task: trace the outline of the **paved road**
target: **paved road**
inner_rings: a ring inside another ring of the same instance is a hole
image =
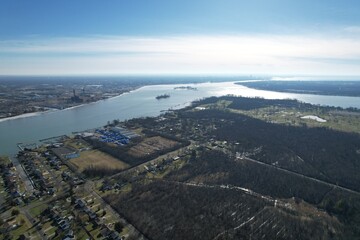
[[[44,233],[41,228],[37,228],[38,223],[37,225],[36,221],[31,215],[28,211],[29,210],[25,208],[21,208],[23,209],[20,209],[20,212],[27,218],[30,223],[31,221],[31,223],[36,230],[39,238],[43,240],[46,240],[47,239],[44,234]]]
[[[156,158],[143,163],[133,166],[118,173],[111,176],[111,178],[115,178],[123,175],[133,173],[138,170],[144,170],[145,166],[149,165],[150,164],[154,164],[161,161],[161,160],[165,158],[169,155],[171,157],[177,156],[180,153],[178,152],[184,151],[193,147],[194,147],[194,144],[190,144],[190,145],[183,147],[159,156]]]
[[[34,188],[23,167],[20,163],[18,159],[15,157],[10,157],[11,162],[12,162],[16,169],[25,186],[26,190],[29,194],[32,194],[34,192]]]
[[[24,214],[24,215],[33,226],[36,230],[39,237],[35,238],[37,239],[41,238],[42,239],[48,239],[49,236],[44,235],[45,232],[40,227],[38,230],[37,226],[39,222],[34,218],[32,216],[29,211],[31,209],[37,207],[41,205],[46,205],[53,201],[53,199],[47,199],[49,200],[41,201],[42,202],[26,205],[20,208],[21,213]],[[65,195],[60,195],[56,197],[62,197]]]
[[[128,222],[103,199],[95,190],[95,186],[94,182],[88,179],[87,181],[86,179],[83,187],[85,191],[93,196],[93,198],[96,198],[104,205],[107,212],[111,212],[113,216],[114,216],[122,223],[128,225],[130,231],[137,234],[137,239],[142,240],[146,240],[147,238],[136,228],[131,224]],[[70,166],[70,162],[60,158],[63,163],[76,175],[81,179],[81,177],[78,172],[74,171],[72,167]]]
[[[109,212],[114,216],[123,224],[128,226],[129,230],[137,235],[137,239],[142,240],[146,240],[147,238],[134,226],[125,219],[115,210],[94,190],[94,184],[91,180],[87,180],[84,186],[85,190],[90,194],[94,197],[93,198],[99,199],[101,205],[105,206],[106,212]]]
[[[43,159],[42,164],[43,166],[48,172],[51,176],[53,184],[55,184],[56,188],[56,191],[60,191],[62,189],[61,180],[57,178],[61,175],[57,174],[59,175],[54,174],[54,169],[52,169]]]

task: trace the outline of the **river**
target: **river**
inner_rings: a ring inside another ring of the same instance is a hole
[[[23,117],[0,121],[0,155],[13,155],[18,151],[17,147],[17,143],[34,143],[41,139],[67,134],[74,132],[103,126],[109,121],[115,119],[124,120],[137,117],[156,116],[160,114],[162,110],[177,109],[187,106],[193,101],[199,99],[212,96],[218,96],[230,94],[248,97],[261,97],[269,99],[282,99],[289,98],[315,104],[344,107],[353,107],[360,108],[360,97],[326,96],[305,94],[283,93],[251,89],[231,82],[187,84],[185,85],[197,88],[197,91],[180,89],[173,89],[178,86],[184,86],[184,84],[168,85],[155,85],[142,87],[134,91],[112,98],[68,109],[36,114],[33,116]],[[155,97],[167,93],[172,97],[166,99],[156,100]]]

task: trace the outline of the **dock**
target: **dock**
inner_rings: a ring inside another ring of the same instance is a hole
[[[39,146],[35,143],[29,143],[27,144],[19,143],[18,142],[17,147],[22,151],[26,148],[31,149],[36,148]]]
[[[68,138],[66,135],[61,135],[59,136],[51,137],[39,140],[40,142],[45,143],[50,143],[57,142],[59,139]]]

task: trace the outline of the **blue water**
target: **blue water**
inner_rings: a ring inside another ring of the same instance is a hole
[[[193,101],[199,99],[212,96],[219,96],[229,94],[253,97],[261,97],[271,99],[281,99],[290,98],[314,104],[345,107],[355,107],[360,108],[360,97],[325,96],[302,94],[283,93],[251,89],[229,82],[224,82],[220,83],[185,84],[187,86],[197,87],[198,91],[184,90],[175,90],[174,87],[184,85],[156,85],[143,87],[132,92],[121,95],[117,97],[69,109],[38,114],[35,116],[6,120],[0,122],[0,155],[14,155],[18,150],[16,145],[20,142],[25,143],[32,143],[42,139],[71,133],[102,126],[114,119],[124,120],[137,117],[156,116],[160,114],[162,110],[177,109],[187,106]],[[171,94],[170,98],[159,100],[154,99],[156,96],[165,93]]]

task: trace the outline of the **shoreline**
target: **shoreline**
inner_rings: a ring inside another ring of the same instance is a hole
[[[97,102],[108,101],[103,104],[115,105],[111,102],[123,102],[121,98],[130,93],[143,92],[147,96],[154,91],[153,97],[167,89],[172,89],[176,86],[181,86],[185,85],[176,83],[174,84],[164,84],[144,85],[111,97],[93,102],[82,104],[64,109],[60,110],[52,110],[44,112],[29,113],[12,117],[5,119],[0,119],[1,126],[6,134],[8,128],[13,130],[8,137],[5,133],[2,137],[1,141],[4,146],[1,150],[10,149],[9,151],[4,151],[3,154],[12,154],[16,151],[10,146],[11,140],[15,144],[19,142],[35,142],[39,139],[48,137],[40,133],[41,137],[30,139],[24,139],[17,136],[19,132],[25,132],[29,129],[27,121],[42,122],[49,117],[65,114],[69,116],[68,112],[59,112],[81,107],[88,105],[86,108],[98,107]],[[239,96],[250,98],[261,96],[266,99],[297,99],[303,102],[307,102],[314,105],[327,106],[338,106],[345,109],[348,108],[348,97],[342,97],[336,101],[337,97],[331,98],[323,95],[324,99],[317,97],[320,95],[311,95],[307,96],[302,94],[295,94],[295,97],[291,98],[283,95],[277,97],[272,95],[272,92],[258,90],[235,84],[239,81],[226,81],[228,82],[215,83],[216,85],[212,86],[214,83],[210,82],[186,84],[186,85],[197,86],[202,83],[201,89],[199,86],[199,92],[203,92],[206,96],[224,96],[230,94],[230,95]],[[182,98],[178,101],[168,104],[164,104],[169,107],[161,107],[159,115],[160,114],[165,111],[174,110],[189,106],[191,102],[204,98],[197,96],[192,96],[196,99],[193,100]],[[14,119],[31,117],[41,115],[47,113],[55,113],[39,117],[30,119],[26,121],[14,121],[14,124],[9,124],[6,121]],[[117,117],[108,118],[104,119],[99,126],[103,126],[109,120],[119,118]],[[65,134],[65,131],[59,132],[54,131],[57,133],[49,136]],[[74,128],[69,132],[79,131],[79,128]],[[354,105],[360,107],[357,102],[353,102]],[[53,123],[49,124],[54,128],[57,128]],[[316,96],[313,102],[310,97],[314,96]],[[306,96],[301,99],[296,96]],[[82,108],[73,112],[81,111],[84,108]],[[124,109],[126,115],[128,108]],[[36,129],[40,128],[40,126],[36,125]],[[346,106],[341,106],[343,102]],[[129,117],[120,117],[126,119]],[[131,94],[129,98],[133,98]],[[335,98],[336,102],[332,102]],[[330,103],[325,101],[326,100],[330,101]],[[77,116],[82,118],[82,115]],[[129,110],[131,115],[133,113]],[[90,126],[89,129],[94,127]],[[29,131],[33,131],[31,128]]]
[[[4,118],[0,118],[0,123],[3,122],[10,120],[20,119],[24,118],[33,117],[48,113],[60,111],[64,111],[73,109],[88,105],[97,103],[103,101],[112,99],[117,98],[123,95],[138,91],[139,90],[144,87],[156,86],[173,85],[180,85],[182,84],[175,83],[173,84],[161,84],[145,85],[139,86],[129,91],[124,92],[118,95],[99,100],[92,102],[86,103],[82,103],[82,104],[69,107],[62,109],[51,109],[44,111],[40,111],[28,113],[21,114],[14,116]],[[210,82],[201,82],[204,83],[212,83]],[[191,84],[199,84],[197,83],[188,83]]]
[[[118,95],[102,99],[96,101],[73,106],[62,109],[51,109],[44,111],[32,112],[4,118],[0,118],[0,123],[5,121],[25,118],[38,116],[44,114],[61,111],[64,111],[73,109],[107,100],[114,99],[129,93],[135,92],[145,87],[177,86],[190,85],[207,84],[216,83],[211,81],[206,81],[202,82],[185,83],[160,84],[154,84],[138,86],[133,89],[129,91],[124,92]],[[278,91],[274,91],[257,88],[252,87],[248,87],[242,84],[248,82],[260,82],[266,80],[237,80],[227,81],[225,80],[221,83],[232,83],[236,85],[240,85],[246,88],[249,88],[254,90],[270,92],[281,93],[285,94],[287,93],[291,94],[306,95],[325,96],[323,97],[330,96],[340,97],[353,98],[360,98],[356,96],[336,95],[325,95],[321,94],[292,92]],[[359,109],[356,107],[350,107],[353,108]],[[348,108],[340,107],[346,109]],[[325,105],[328,106],[330,105]]]
[[[145,86],[146,85],[142,86],[141,86],[129,91],[124,92],[118,95],[110,97],[103,99],[98,100],[93,102],[86,103],[82,103],[82,104],[69,107],[62,109],[51,109],[44,111],[40,111],[28,113],[21,114],[14,116],[4,118],[0,118],[0,123],[3,122],[11,120],[26,118],[31,117],[40,116],[40,115],[54,112],[70,110],[73,109],[88,105],[103,101],[111,99],[116,98],[125,94],[127,94],[135,91]]]
[[[291,88],[287,89],[275,88],[269,88],[262,86],[254,86],[248,85],[245,83],[264,82],[272,82],[268,80],[252,80],[248,81],[246,80],[244,81],[240,81],[236,83],[236,84],[248,87],[254,89],[264,91],[271,91],[280,93],[299,94],[306,94],[322,96],[327,96],[346,97],[350,97],[359,98],[360,96],[358,93],[354,94],[355,93],[348,94],[350,93],[338,93],[329,91],[321,92],[317,91],[319,90],[312,90]],[[283,80],[271,80],[274,82],[280,82]],[[323,82],[321,81],[313,81],[313,83],[319,82]],[[301,81],[304,82],[310,82],[308,81]],[[348,81],[349,82],[355,82],[353,81]],[[347,82],[347,81],[343,81],[343,82]]]
[[[0,122],[5,122],[5,121],[18,119],[32,117],[47,113],[52,112],[58,111],[60,110],[56,110],[52,109],[54,110],[50,110],[35,112],[22,114],[10,117],[2,118],[1,117]]]
[[[136,91],[144,87],[159,86],[174,85],[178,85],[195,84],[193,85],[208,83],[214,83],[216,82],[209,81],[205,81],[203,82],[182,83],[173,83],[155,84],[143,85],[136,87],[133,89],[129,91],[124,92],[118,95],[99,100],[92,102],[86,103],[82,103],[82,104],[69,107],[62,109],[51,109],[44,111],[39,111],[28,113],[21,114],[9,117],[4,118],[0,118],[0,123],[3,122],[10,120],[20,119],[25,118],[38,116],[44,114],[53,112],[69,110],[87,105],[92,104],[103,101],[119,97],[123,95],[131,93]],[[234,80],[230,81],[225,80],[219,82],[230,82],[234,83],[238,82],[238,80]],[[248,81],[263,81],[261,80],[245,80],[245,82]]]

